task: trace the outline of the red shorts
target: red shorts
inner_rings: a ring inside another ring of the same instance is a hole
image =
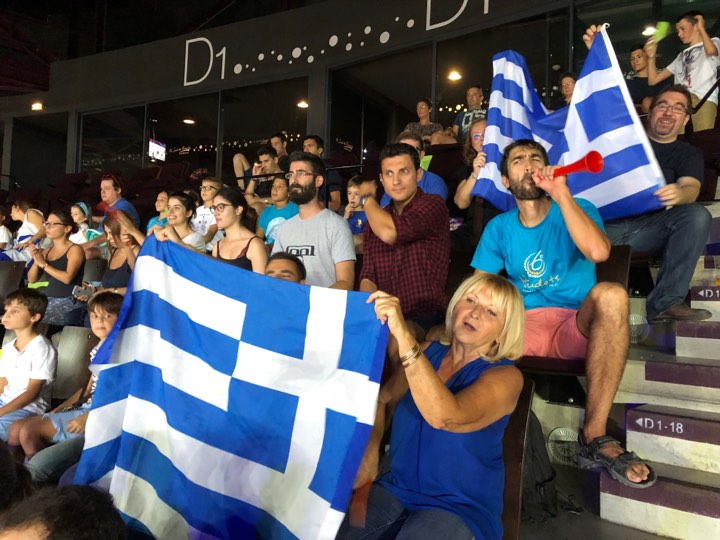
[[[565,308],[537,308],[526,311],[526,321],[524,341],[524,355],[549,357],[569,359],[585,358],[587,347],[587,339],[579,330],[576,323],[577,310]]]

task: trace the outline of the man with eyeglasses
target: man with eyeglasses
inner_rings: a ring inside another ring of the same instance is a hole
[[[449,227],[449,211],[440,197],[425,193],[418,185],[421,172],[419,155],[416,148],[404,143],[395,143],[386,146],[381,152],[381,183],[393,201],[383,208],[375,199],[375,181],[365,181],[359,189],[367,219],[363,240],[364,254],[359,290],[369,292],[382,290],[400,299],[404,314],[418,340],[422,340],[429,329],[442,322],[446,307],[445,284],[448,272],[450,244]],[[389,357],[397,361],[397,343],[391,340],[388,350]]]
[[[322,187],[325,180],[325,165],[317,155],[301,152],[293,152],[289,159],[289,171],[286,176],[289,182],[290,200],[298,206],[298,214],[282,223],[277,230],[272,252],[287,252],[300,258],[307,269],[306,284],[339,289],[352,290],[354,283],[354,266],[356,257],[351,230],[346,221],[336,213],[323,207],[318,198],[318,190]]]
[[[662,265],[653,291],[648,295],[646,307],[648,320],[703,320],[712,316],[708,310],[690,308],[684,301],[697,263],[707,241],[711,219],[710,213],[702,206],[696,202],[704,175],[704,163],[702,151],[677,137],[689,120],[691,101],[690,92],[682,85],[672,85],[653,98],[648,119],[647,134],[667,183],[654,193],[665,209],[605,223],[606,233],[613,245],[630,244],[634,251],[649,252],[662,250]]]
[[[446,183],[438,174],[419,168],[418,186],[424,193],[438,195],[443,201],[447,201],[448,191]],[[395,140],[396,143],[401,143],[406,144],[414,148],[419,154],[420,162],[425,157],[424,142],[419,135],[410,131],[402,131]],[[383,207],[387,206],[391,201],[391,197],[386,192],[379,203]]]

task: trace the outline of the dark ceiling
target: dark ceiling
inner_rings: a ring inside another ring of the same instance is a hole
[[[106,0],[3,0],[0,4],[0,95],[10,95],[28,92],[44,91],[48,89],[50,64],[54,61],[70,59],[186,34],[195,31],[232,23],[322,2],[324,0],[132,0],[117,2]]]

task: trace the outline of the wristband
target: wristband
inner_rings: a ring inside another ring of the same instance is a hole
[[[362,206],[364,207],[366,202],[369,197],[368,195],[363,195],[365,196],[361,196],[359,200],[360,206]]]
[[[402,364],[405,369],[406,369],[417,361],[420,357],[422,353],[419,350],[416,355],[406,362]]]
[[[414,346],[407,352],[402,356],[400,357],[400,361],[404,366],[406,361],[417,355],[420,351],[420,347],[419,343],[416,342],[415,346]]]

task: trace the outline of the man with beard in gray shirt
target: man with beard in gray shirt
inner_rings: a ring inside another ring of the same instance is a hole
[[[344,219],[330,210],[323,208],[318,199],[318,191],[325,181],[325,166],[321,159],[314,155],[302,152],[293,152],[289,159],[289,171],[286,176],[289,182],[289,192],[290,200],[299,206],[299,214],[283,222],[277,232],[273,252],[288,252],[300,258],[307,269],[306,284],[339,289],[352,290],[354,282],[354,265],[356,257],[351,232],[347,223]]]

